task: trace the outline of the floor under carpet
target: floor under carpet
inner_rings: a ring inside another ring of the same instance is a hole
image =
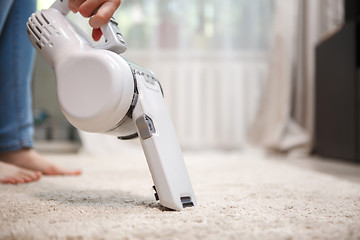
[[[261,157],[231,153],[184,154],[199,206],[188,208],[181,212],[163,210],[153,198],[152,181],[144,158],[139,148],[118,156],[92,157],[86,154],[74,155],[48,155],[48,158],[64,166],[83,169],[83,175],[79,177],[44,177],[38,182],[14,186],[10,185],[0,185],[0,239],[360,239],[360,184],[314,171],[288,164],[285,159],[265,159]]]

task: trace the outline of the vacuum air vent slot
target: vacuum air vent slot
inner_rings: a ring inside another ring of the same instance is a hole
[[[49,24],[49,22],[47,18],[42,14],[44,13],[41,13],[41,15],[47,24]]]
[[[30,24],[27,23],[27,28],[38,41],[40,41],[40,37],[36,31],[32,28]]]
[[[42,50],[42,47],[37,41],[36,44],[40,50],[41,48]]]
[[[34,27],[38,30],[39,33],[42,33],[41,29],[37,26]]]
[[[40,25],[43,26],[43,24],[37,16],[35,16],[35,18]]]

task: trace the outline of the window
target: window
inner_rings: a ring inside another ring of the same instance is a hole
[[[123,56],[153,71],[161,82],[165,93],[165,100],[171,113],[180,143],[183,147],[191,149],[202,149],[206,147],[232,149],[238,149],[246,143],[246,132],[256,111],[261,94],[261,90],[267,74],[267,61],[268,37],[271,26],[273,0],[224,0],[220,1],[210,0],[122,0],[121,8],[114,14],[120,29],[128,45],[128,50]],[[70,15],[71,20],[75,18],[76,24],[90,33],[91,29],[86,20],[78,15]],[[54,1],[50,0],[38,0],[39,8],[47,8]]]
[[[116,15],[120,27],[130,47],[143,48],[178,49],[261,49],[267,48],[267,38],[271,21],[271,12],[272,0],[224,0],[220,2],[213,0],[154,0],[150,1],[146,0],[123,0],[122,6]]]
[[[234,49],[239,50],[248,49],[257,50],[266,49],[271,20],[272,0],[223,0],[223,1],[209,0],[123,0],[119,11],[116,12],[115,17],[124,36],[130,48],[145,49],[172,49],[191,50],[195,49],[202,50],[210,49],[223,50],[227,50]],[[51,0],[38,0],[38,9],[49,7],[53,1]]]

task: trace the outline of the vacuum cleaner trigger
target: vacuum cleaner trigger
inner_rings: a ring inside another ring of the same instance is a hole
[[[108,23],[100,27],[101,30],[105,38],[105,44],[99,46],[98,48],[112,51],[118,54],[124,53],[127,49],[127,46],[123,37],[118,27],[118,23],[116,22],[114,18],[111,18]]]

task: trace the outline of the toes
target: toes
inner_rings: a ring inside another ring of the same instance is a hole
[[[31,171],[25,170],[23,179],[24,179],[25,182],[30,182],[38,180],[41,176],[42,175],[41,172],[35,171]]]
[[[20,168],[18,174],[15,179],[16,183],[27,183],[32,182],[38,180],[41,176],[41,174],[42,173],[29,170],[23,169]]]
[[[41,172],[37,171],[28,170],[14,165],[1,162],[0,163],[0,183],[10,184],[14,184],[25,183],[34,181],[38,180],[41,176]]]
[[[80,170],[69,170],[64,174],[67,175],[81,175],[82,173],[82,171]]]
[[[83,172],[80,170],[72,170],[64,169],[59,167],[53,166],[52,166],[45,170],[44,172],[43,170],[43,174],[48,175],[79,175]]]
[[[16,182],[14,178],[8,178],[4,180],[3,179],[2,183],[9,184],[16,184]]]
[[[25,183],[24,179],[21,178],[21,177],[15,176],[17,177],[10,177],[6,179],[3,181],[2,182],[2,183],[9,184],[13,184],[15,185],[21,183]]]

